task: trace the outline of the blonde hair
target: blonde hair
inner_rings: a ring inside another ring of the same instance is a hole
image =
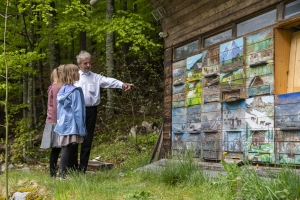
[[[62,67],[62,69],[61,80],[62,84],[73,84],[77,81],[79,80],[79,67],[77,65],[71,64],[67,64]]]
[[[52,73],[50,78],[51,82],[55,84],[60,88],[62,86],[61,79],[60,80],[61,76],[61,70],[62,72],[61,68],[64,66],[62,65],[60,65],[60,66],[54,69]]]

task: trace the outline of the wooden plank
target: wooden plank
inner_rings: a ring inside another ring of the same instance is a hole
[[[227,2],[226,2],[218,6],[218,4],[208,8],[204,10],[201,9],[203,8],[197,8],[201,10],[199,12],[195,12],[196,16],[192,17],[188,14],[187,17],[190,17],[184,21],[178,22],[176,26],[170,27],[164,27],[164,30],[168,30],[169,35],[171,36],[179,31],[186,29],[193,30],[195,30],[195,27],[193,28],[194,25],[199,25],[200,27],[199,28],[221,19],[223,20],[225,18],[230,15],[239,11],[239,9],[243,9],[255,3],[259,2],[259,0],[253,0],[240,3],[243,0],[232,0]]]
[[[191,16],[193,12],[197,13],[199,13],[194,10],[200,7],[202,7],[208,4],[210,4],[211,0],[201,0],[203,1],[198,1],[188,5],[182,4],[177,6],[177,12],[175,8],[174,11],[174,12],[169,14],[168,17],[164,18],[163,22],[162,23],[163,26],[167,25],[166,29],[167,28],[170,28],[175,26],[179,24],[179,21],[176,21],[180,18],[185,18],[190,14]],[[168,25],[166,24],[171,23]],[[182,2],[184,2],[183,0]]]
[[[157,137],[156,143],[154,147],[150,156],[150,158],[148,162],[149,165],[153,160],[155,157],[156,153],[159,148],[158,148],[161,144],[162,140],[161,140],[163,133],[163,124],[162,124],[159,134],[158,139]]]
[[[292,34],[291,44],[290,53],[289,67],[288,82],[288,87],[287,91],[288,93],[292,92],[296,92],[300,90],[300,82],[299,78],[300,72],[299,68],[300,66],[300,42],[300,32],[296,32]]]
[[[172,48],[167,48],[164,52],[164,62],[167,62],[172,60]]]
[[[288,31],[283,29],[275,28],[274,31],[275,36],[274,41],[275,48],[274,46],[275,52],[274,58],[275,64],[275,70],[274,74],[275,80],[275,94],[283,94],[287,92],[288,82],[288,74],[289,68],[288,70],[289,63],[290,51],[291,33]]]
[[[226,10],[222,12],[216,13],[212,16],[204,20],[200,19],[201,21],[198,22],[182,29],[174,34],[168,35],[170,36],[165,39],[165,47],[170,47],[168,46],[176,45],[182,42],[190,39],[217,28],[219,28],[234,21],[242,18],[251,14],[256,11],[260,10],[281,1],[281,0],[260,1],[258,0],[256,1],[258,2],[246,7],[243,5],[247,5],[247,1],[236,5],[233,7],[237,10],[236,12],[228,10]]]
[[[186,1],[179,0],[175,0],[171,2],[165,6],[164,5],[166,12],[166,17],[163,19],[168,19],[170,18],[175,14],[177,15],[178,13],[183,12],[185,13],[187,11],[182,11],[185,10],[187,6],[195,4],[197,4],[198,0],[184,0]],[[211,0],[204,0],[204,2],[209,1]]]
[[[228,1],[220,0],[215,0],[203,7],[198,7],[193,13],[187,14],[187,15],[183,17],[179,17],[177,25],[170,26],[165,29],[168,30],[169,35],[171,35],[183,29],[185,29],[198,22],[202,21],[202,23],[206,23],[202,20],[211,20],[208,18],[214,17],[217,13],[222,12],[228,9],[233,8],[234,8],[233,4],[238,4],[240,0],[232,0]],[[167,24],[170,25],[172,24]]]
[[[171,69],[173,68],[169,67],[165,67],[164,70],[164,78],[172,78],[172,70]]]

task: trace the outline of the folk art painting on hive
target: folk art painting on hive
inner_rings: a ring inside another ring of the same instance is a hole
[[[252,162],[263,163],[274,163],[275,159],[274,154],[274,95],[268,96],[258,96],[251,98],[246,99],[246,124],[247,150],[245,153],[248,160]]]
[[[273,28],[247,37],[246,38],[246,87],[247,97],[251,97],[259,95],[270,94],[274,94],[274,39]]]
[[[222,102],[234,101],[244,98],[244,67],[243,50],[244,52],[243,45],[243,38],[239,38],[220,45],[220,55],[219,59],[220,65],[219,69],[220,69],[220,94]]]
[[[300,164],[300,93],[292,93],[273,96],[274,92],[274,36],[273,29],[268,29],[252,35],[230,41],[202,52],[198,54],[172,64],[173,76],[172,107],[172,155],[183,155],[185,150],[191,150],[195,152],[195,157],[200,157],[204,159],[219,160],[223,158],[221,152],[228,152],[228,158],[246,159],[251,162],[268,163],[291,163]]]

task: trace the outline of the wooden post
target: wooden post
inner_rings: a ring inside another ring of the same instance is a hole
[[[161,138],[163,137],[163,124],[162,124],[159,134],[158,139],[157,137],[156,143],[153,150],[149,160],[148,163],[149,164],[152,162],[155,156],[158,149],[161,149],[157,147],[161,147],[161,142],[162,142]]]

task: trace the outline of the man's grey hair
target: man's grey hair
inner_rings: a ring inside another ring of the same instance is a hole
[[[77,63],[80,64],[82,59],[87,58],[91,58],[91,54],[86,51],[82,51],[84,50],[80,51],[80,53],[76,56],[77,60]]]

